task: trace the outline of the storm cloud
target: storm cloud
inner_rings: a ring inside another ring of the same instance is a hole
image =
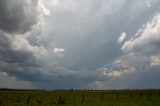
[[[0,0],[0,15],[1,13],[0,20],[0,29],[6,31],[6,32],[15,33],[23,33],[27,31],[31,28],[31,26],[37,23],[38,17],[37,18],[38,12],[38,7],[37,9],[38,2],[37,0],[31,1],[33,0],[14,0],[16,1],[10,0]]]
[[[160,1],[156,0],[111,0],[35,0],[0,0],[0,77],[0,83],[0,87],[29,88],[61,89],[104,89],[127,88],[144,88],[151,87],[156,88],[160,86],[157,82],[158,81],[160,60],[159,47],[159,22],[160,24],[159,14],[160,6],[159,8]],[[4,81],[8,81],[11,82],[5,85]],[[150,78],[152,74],[155,79]],[[14,86],[10,83],[16,83]]]
[[[42,47],[31,45],[29,41],[27,39],[28,36],[30,36],[31,30],[40,21],[43,14],[40,10],[42,9],[39,5],[39,1],[35,0],[18,0],[14,1],[10,0],[0,0],[0,51],[0,64],[1,62],[0,69],[1,73],[5,73],[4,79],[7,80],[11,81],[11,78],[14,77],[15,83],[19,83],[21,84],[16,87],[23,85],[25,86],[26,85],[22,83],[26,81],[31,81],[26,77],[28,76],[29,77],[33,75],[31,73],[35,73],[34,76],[35,75],[39,72],[33,72],[40,69],[38,68],[41,66],[41,62],[38,61],[38,56],[46,54],[46,50]],[[3,83],[1,87],[3,87],[4,84],[8,87],[13,87],[11,86]],[[17,81],[20,80],[22,81]]]

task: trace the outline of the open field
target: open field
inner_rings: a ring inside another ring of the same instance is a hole
[[[20,91],[13,91],[3,90],[5,91],[0,91],[0,106],[160,106],[160,90],[121,90],[113,91],[115,90],[101,91],[72,91],[74,90],[66,91]]]

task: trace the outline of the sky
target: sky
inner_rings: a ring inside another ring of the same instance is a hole
[[[0,88],[36,89],[129,89],[160,88],[160,7],[160,0],[0,0],[0,78]]]

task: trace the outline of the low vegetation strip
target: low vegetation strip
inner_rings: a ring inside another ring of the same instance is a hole
[[[105,90],[101,91],[97,90],[57,90],[53,91],[37,90],[7,90],[2,89],[4,90],[0,90],[0,106],[62,106],[60,105],[65,106],[160,106],[160,90],[150,90],[152,89],[146,90]]]

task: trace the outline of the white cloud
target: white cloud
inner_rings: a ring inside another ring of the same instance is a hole
[[[143,29],[143,30],[138,37],[137,35],[131,38],[130,40],[125,42],[121,49],[125,52],[129,52],[134,51],[139,52],[137,51],[146,52],[150,52],[157,51],[157,47],[158,49],[157,45],[160,41],[160,15],[158,14],[159,15],[155,15],[152,21],[147,23]],[[144,50],[141,49],[146,49]]]
[[[33,46],[26,40],[25,36],[17,35],[13,37],[11,45],[11,48],[16,51],[22,51],[31,52],[36,56],[47,56],[47,50],[43,47]]]
[[[154,74],[157,78],[156,74],[158,75],[160,74],[158,70],[159,70],[160,66],[160,48],[159,44],[160,40],[160,14],[156,14],[151,21],[150,21],[145,25],[143,25],[141,29],[140,29],[136,32],[135,36],[131,37],[131,39],[125,42],[121,48],[124,53],[124,55],[120,57],[122,63],[125,64],[126,68],[130,73],[133,69],[133,71],[136,76],[138,76],[138,80],[144,82],[140,79],[144,78],[149,79],[149,74]],[[154,81],[158,80],[156,79],[150,79],[151,82]],[[145,77],[141,77],[139,76],[144,76],[142,75],[146,75]],[[147,86],[151,84],[146,84]],[[111,73],[110,75],[112,75]]]
[[[134,68],[132,68],[131,65],[130,67],[128,63],[127,63],[122,59],[118,59],[116,60],[112,63],[112,67],[102,68],[98,69],[101,70],[103,73],[103,75],[107,76],[107,77],[112,79],[113,78],[121,78],[125,76],[126,75],[128,75],[134,73]]]
[[[44,14],[44,16],[50,16],[51,13],[50,12],[44,5],[42,0],[39,0],[38,5],[40,8],[40,9]]]
[[[160,66],[160,56],[152,56],[150,57],[151,63],[150,65],[153,66]]]
[[[0,76],[7,76],[9,75],[5,72],[0,71]]]
[[[108,76],[110,78],[114,78],[122,76],[124,74],[120,71],[114,71],[108,72],[104,71],[104,75]]]
[[[147,6],[150,7],[151,7],[151,0],[147,0]]]
[[[58,56],[63,57],[66,50],[63,48],[54,48],[53,51],[54,54]]]
[[[54,48],[53,51],[55,53],[61,53],[65,52],[65,49],[63,48]]]
[[[124,33],[121,33],[121,35],[118,40],[118,43],[121,43],[125,40],[126,36],[126,32],[122,32]]]

